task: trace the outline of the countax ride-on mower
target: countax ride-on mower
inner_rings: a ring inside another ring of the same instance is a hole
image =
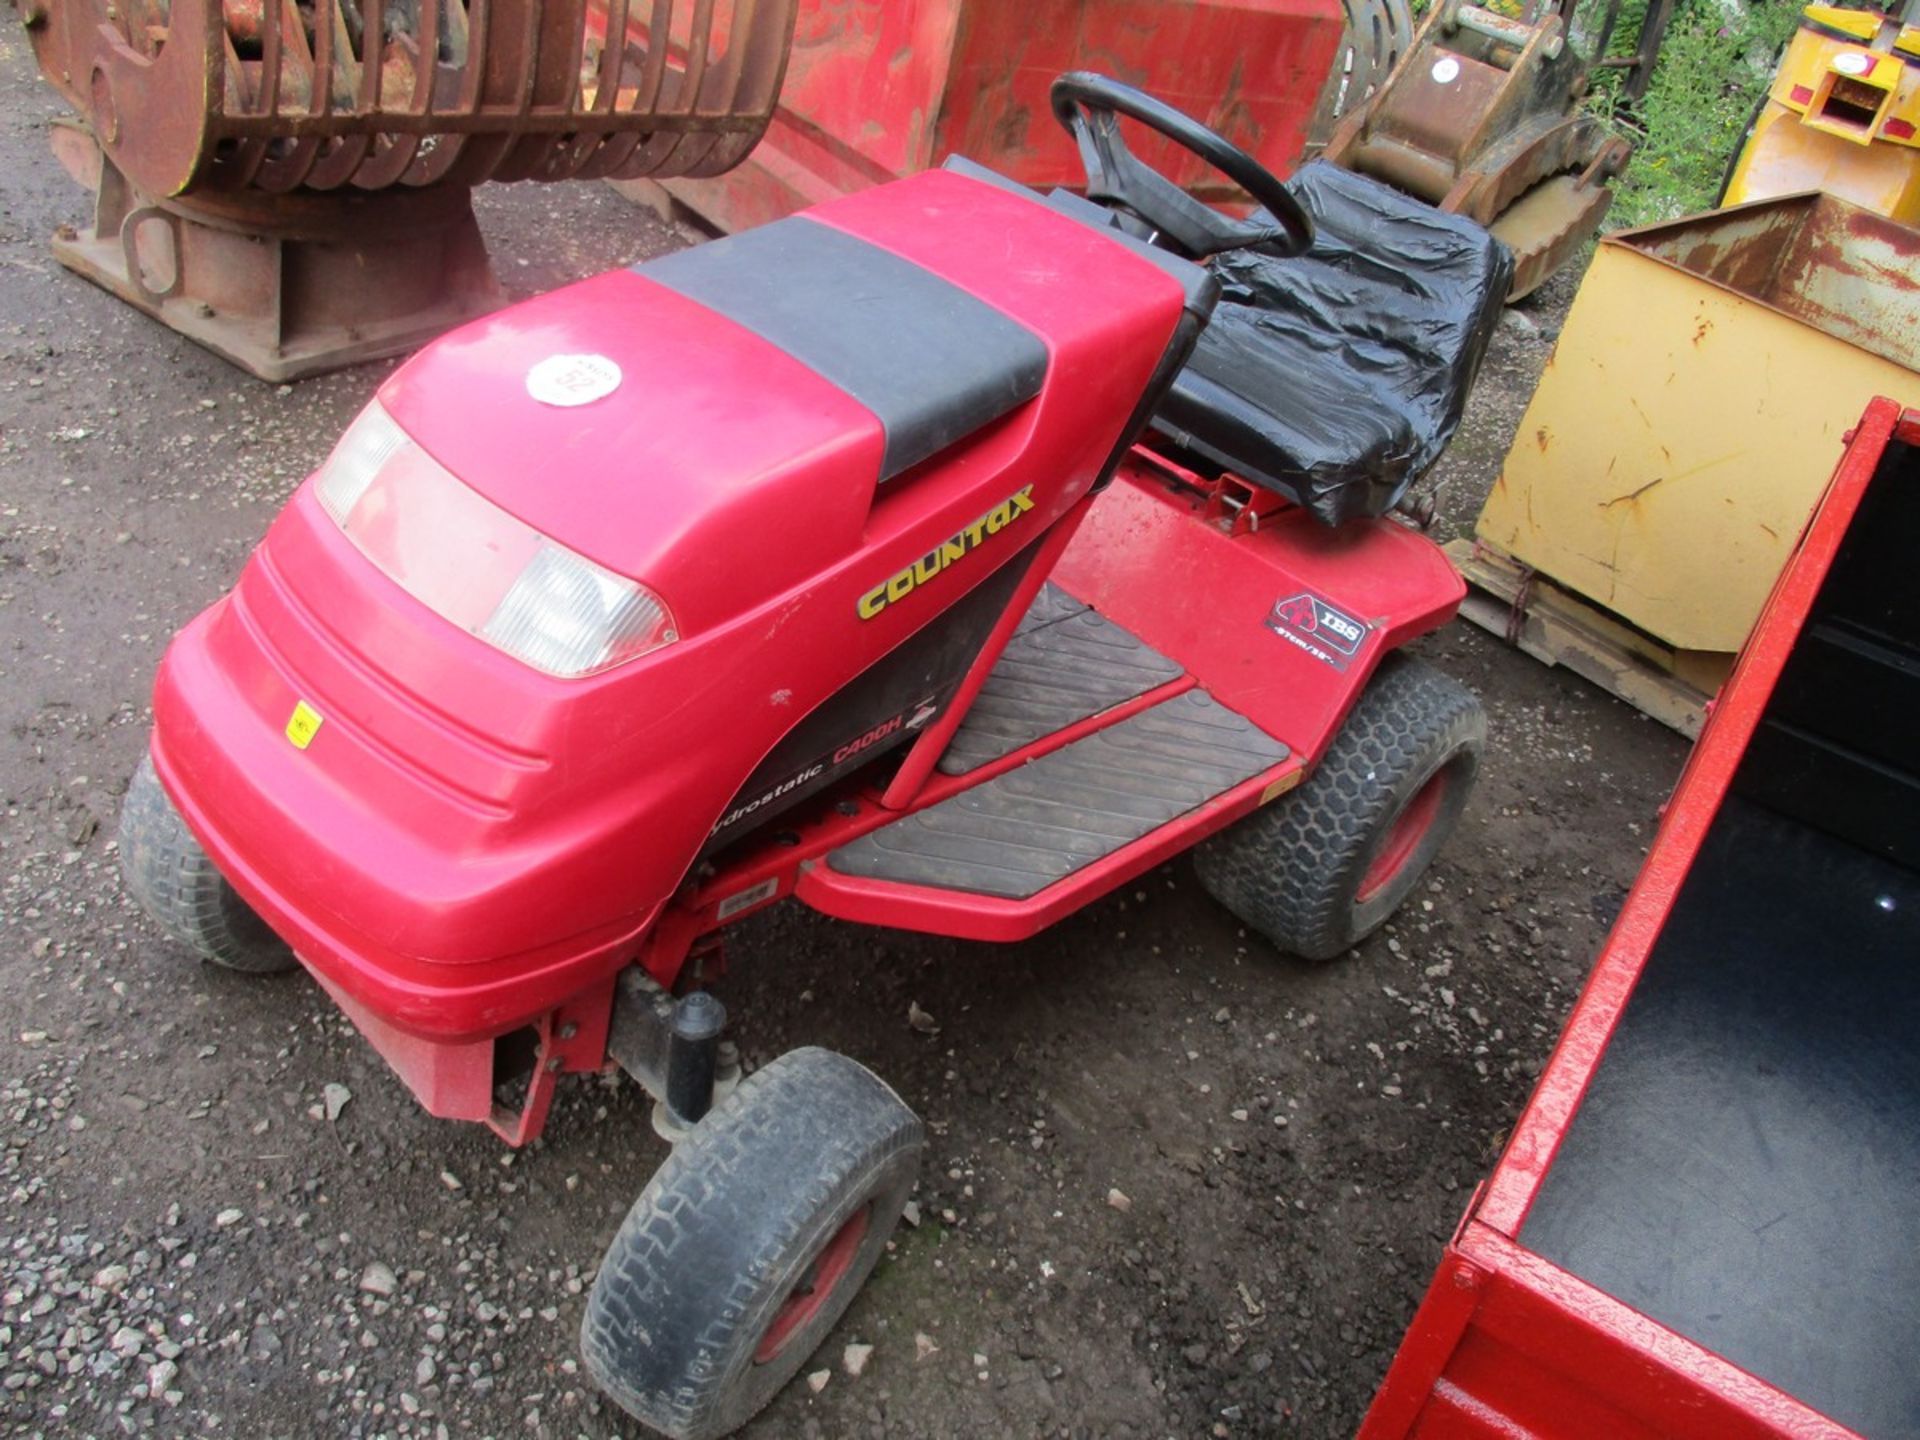
[[[1510,258],[1481,228],[1327,164],[1282,183],[1219,136],[1128,86],[1077,73],[1053,92],[1088,166],[1088,195],[1038,195],[963,161],[518,305],[436,341],[388,380],[270,529],[235,588],[175,638],[158,671],[150,759],[132,779],[121,833],[129,886],[166,929],[214,963],[257,972],[304,964],[435,1115],[487,1122],[515,1144],[540,1131],[558,1075],[621,1065],[651,1093],[673,1149],[615,1236],[589,1295],[582,1343],[593,1376],[631,1414],[674,1437],[724,1434],[760,1409],[816,1349],[879,1258],[914,1183],[923,1132],[902,1100],[860,1064],[816,1048],[785,1053],[736,1084],[718,1002],[700,989],[724,926],[787,895],[835,917],[984,941],[1020,940],[1189,847],[1206,888],[1283,951],[1326,960],[1380,925],[1414,884],[1463,809],[1485,728],[1472,696],[1396,648],[1452,616],[1463,588],[1435,545],[1387,513],[1450,437],[1510,280]],[[1216,214],[1137,161],[1120,137],[1123,114],[1212,162],[1263,206],[1247,221]]]

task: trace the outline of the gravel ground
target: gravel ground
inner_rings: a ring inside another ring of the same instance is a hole
[[[635,1431],[591,1390],[574,1358],[583,1294],[604,1244],[663,1152],[630,1083],[576,1082],[563,1090],[544,1141],[513,1154],[480,1130],[428,1119],[308,980],[256,981],[196,966],[169,948],[120,891],[113,837],[120,793],[144,743],[150,673],[169,634],[227,587],[274,512],[386,371],[375,366],[285,389],[255,383],[56,267],[44,241],[84,205],[46,151],[45,122],[58,108],[15,31],[0,40],[0,941],[0,1423],[18,1436],[615,1436]],[[1344,963],[1316,968],[1277,957],[1209,903],[1177,862],[1023,945],[990,946],[848,927],[785,905],[740,925],[722,990],[750,1064],[802,1043],[828,1044],[871,1064],[927,1119],[932,1141],[911,1226],[817,1361],[819,1386],[790,1386],[749,1435],[1342,1435],[1356,1426],[1453,1224],[1502,1142],[1639,860],[1683,751],[1676,738],[1579,683],[1458,626],[1419,649],[1484,695],[1494,747],[1462,830],[1403,916]],[[602,187],[489,189],[478,207],[506,283],[521,296],[659,250],[672,237]],[[1562,282],[1502,329],[1464,429],[1440,470],[1442,536],[1467,529],[1510,438],[1571,290]],[[910,1005],[933,1017],[937,1034],[907,1025]]]

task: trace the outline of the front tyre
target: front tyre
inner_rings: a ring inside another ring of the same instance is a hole
[[[799,1370],[834,1326],[878,1261],[914,1184],[923,1145],[921,1122],[891,1089],[860,1064],[824,1049],[804,1048],[782,1055],[752,1075],[690,1131],[643,1190],[613,1240],[589,1294],[582,1334],[583,1357],[595,1381],[630,1415],[675,1440],[698,1440],[728,1434],[760,1411]]]
[[[1203,887],[1228,910],[1284,951],[1314,961],[1332,960],[1378,928],[1402,904],[1458,823],[1476,776],[1486,736],[1485,714],[1473,693],[1420,661],[1396,653],[1384,659],[1315,769],[1298,788],[1270,806],[1255,811],[1195,849],[1195,868]]]
[[[145,756],[131,778],[121,811],[119,850],[124,882],[146,913],[172,937],[209,962],[231,970],[258,974],[279,973],[298,965],[293,952],[246,903],[223,876],[188,829],[158,779],[150,756]]]

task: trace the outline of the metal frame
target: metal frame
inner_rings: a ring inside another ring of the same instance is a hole
[[[1593,67],[1599,69],[1620,69],[1628,72],[1622,86],[1622,94],[1629,102],[1636,103],[1644,98],[1674,9],[1675,0],[1650,0],[1640,26],[1633,53],[1629,56],[1607,56],[1607,51],[1618,20],[1620,0],[1609,0],[1606,19],[1593,47]],[[1570,10],[1577,0],[1571,0],[1566,8]]]

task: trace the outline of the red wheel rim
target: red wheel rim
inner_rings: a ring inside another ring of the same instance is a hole
[[[1447,785],[1446,770],[1435,772],[1393,820],[1383,843],[1363,876],[1356,895],[1356,903],[1365,903],[1383,890],[1400,874],[1417,851],[1438,816]]]
[[[825,1308],[847,1276],[860,1249],[868,1226],[870,1206],[863,1206],[847,1220],[822,1249],[775,1312],[754,1355],[754,1364],[766,1364],[780,1355],[798,1334]]]

